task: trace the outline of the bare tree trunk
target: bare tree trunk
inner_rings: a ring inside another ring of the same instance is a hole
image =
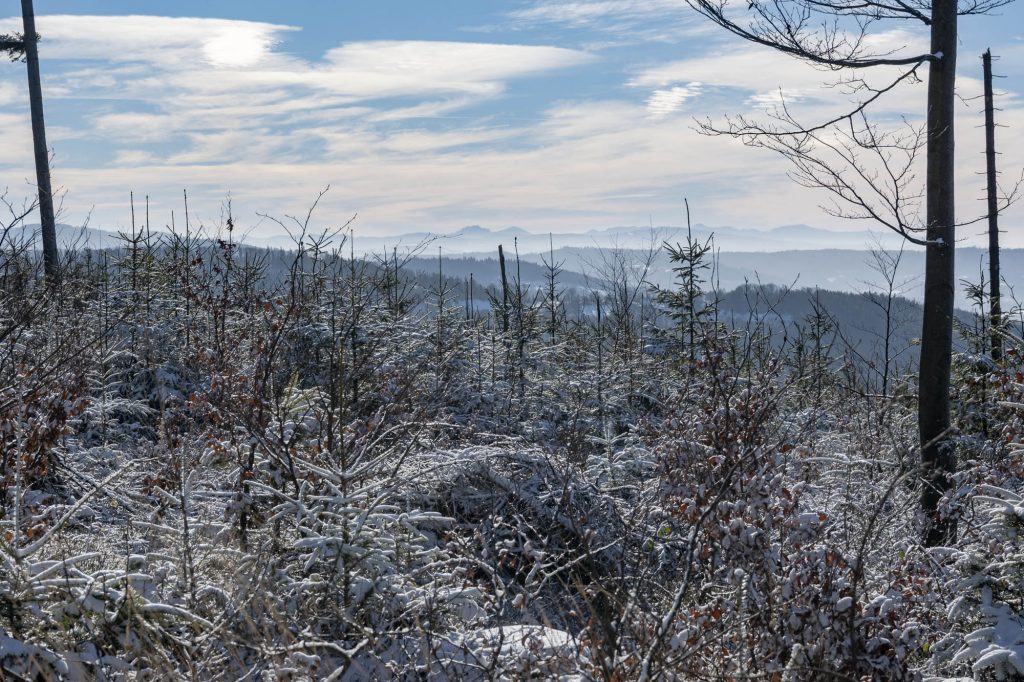
[[[932,5],[931,52],[936,58],[930,62],[928,85],[926,200],[927,214],[927,241],[921,354],[919,373],[919,427],[923,481],[921,506],[930,520],[923,539],[927,546],[944,545],[956,537],[956,523],[953,519],[941,520],[938,516],[938,502],[951,484],[948,474],[956,467],[951,437],[950,382],[955,285],[954,260],[955,232],[954,167],[954,111],[957,28],[957,0],[934,0]]]
[[[517,342],[519,396],[522,401],[525,396],[525,374],[524,370],[525,360],[525,347],[526,341],[524,325],[524,305],[521,272],[521,263],[518,248],[518,239],[514,237],[514,244],[517,270],[515,288],[516,292]]]
[[[557,332],[557,306],[558,302],[557,287],[557,280],[560,270],[554,259],[553,242],[553,236],[549,231],[549,255],[550,261],[546,264],[546,274],[548,289],[547,295],[549,311],[549,331],[551,345],[555,344]]]
[[[502,331],[507,334],[509,330],[509,316],[508,312],[509,300],[509,291],[506,270],[506,264],[502,245],[498,245],[498,249],[500,270],[502,293]]]
[[[598,406],[599,434],[601,438],[605,437],[604,424],[603,381],[603,343],[602,310],[600,293],[594,292],[596,308],[597,328],[597,396]]]
[[[32,129],[39,201],[40,218],[43,247],[44,269],[47,280],[52,284],[58,283],[60,278],[59,263],[56,240],[56,229],[48,159],[48,150],[46,140],[37,45],[37,37],[32,0],[22,0],[25,57],[27,65]]]
[[[986,148],[987,197],[988,211],[989,246],[990,294],[990,312],[991,322],[990,327],[991,355],[994,362],[1001,361],[1003,346],[1002,331],[1002,318],[1000,294],[1000,275],[997,185],[994,109],[992,79],[992,58],[990,49],[983,54]]]

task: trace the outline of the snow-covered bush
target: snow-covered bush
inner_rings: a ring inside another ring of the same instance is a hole
[[[795,442],[782,414],[786,391],[793,389],[783,374],[769,364],[759,372],[735,377],[718,370],[698,391],[678,397],[674,410],[648,428],[648,437],[659,462],[667,516],[665,533],[676,539],[682,576],[666,620],[657,627],[644,664],[689,676],[783,676],[787,679],[819,679],[822,674],[880,680],[915,679],[913,661],[919,657],[933,598],[925,584],[928,571],[910,540],[880,552],[873,548],[895,503],[905,497],[901,470],[891,462],[882,489],[865,475],[883,462],[815,455],[814,448]],[[864,565],[886,552],[895,560],[898,548],[902,559],[886,567]],[[850,523],[848,515],[864,515]]]
[[[984,387],[986,400],[973,402],[959,450],[966,460],[942,508],[961,519],[961,535],[950,549],[921,549],[912,384],[887,375],[887,395],[876,395],[832,349],[838,336],[821,311],[793,326],[754,309],[745,325],[716,318],[711,297],[697,325],[642,297],[642,282],[618,255],[610,265],[631,283],[625,290],[562,291],[554,279],[545,293],[513,280],[506,293],[490,286],[491,309],[461,300],[462,281],[407,272],[395,254],[360,261],[300,224],[295,253],[246,250],[233,242],[228,234],[152,236],[135,230],[118,249],[70,259],[64,289],[48,298],[27,254],[0,253],[0,411],[0,671],[15,679],[527,679],[636,679],[901,680],[969,674],[981,679],[1020,676],[1022,455],[1024,384],[1011,359],[962,391],[965,400]]]
[[[970,499],[975,515],[968,541],[963,547],[949,550],[953,573],[947,589],[952,598],[947,607],[947,616],[953,625],[947,636],[934,646],[937,658],[966,666],[979,679],[1019,679],[1024,677],[1024,554],[1021,541],[1024,528],[1024,498],[1019,492],[987,484],[973,486]],[[1022,453],[1018,450],[1010,456],[1019,458]]]

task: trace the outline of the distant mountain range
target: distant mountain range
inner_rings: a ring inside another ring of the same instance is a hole
[[[501,243],[509,254],[517,248],[521,254],[546,252],[551,248],[578,248],[601,247],[639,248],[652,243],[659,246],[663,241],[675,242],[685,239],[686,228],[677,226],[616,227],[576,233],[536,234],[515,226],[493,230],[475,224],[449,234],[442,234],[422,231],[390,236],[363,235],[356,228],[353,247],[357,254],[379,253],[396,248],[402,252],[428,248],[434,253],[439,246],[444,254],[493,255]],[[713,227],[700,224],[693,227],[693,237],[704,240],[714,233],[717,246],[725,251],[757,252],[815,249],[867,249],[879,242],[888,248],[897,247],[900,239],[891,233],[873,233],[869,231],[833,231],[805,225],[788,225],[766,230],[730,227]],[[120,240],[117,232],[90,227],[84,228],[61,224],[58,228],[58,240],[63,245],[97,248],[115,246]],[[295,246],[293,239],[286,235],[261,236],[243,234],[236,234],[236,239],[253,246],[289,249]],[[38,233],[39,225],[26,225],[19,230],[24,237]]]
[[[553,250],[554,259],[565,268],[564,283],[572,287],[603,280],[598,270],[602,257],[601,250],[620,249],[633,253],[633,258],[648,247],[685,240],[685,231],[678,227],[621,227],[577,233],[546,235],[532,233],[517,227],[494,230],[479,226],[469,226],[452,235],[435,235],[424,231],[389,237],[356,236],[353,244],[356,255],[380,254],[396,248],[402,253],[418,250],[418,256],[409,262],[411,269],[436,272],[438,249],[443,256],[448,276],[467,277],[470,271],[482,284],[498,279],[497,246],[503,244],[508,261],[513,262],[517,252],[524,264],[541,264]],[[747,282],[827,289],[842,292],[865,292],[882,283],[879,275],[868,266],[869,250],[880,242],[887,248],[898,248],[899,240],[895,235],[881,235],[881,241],[870,232],[837,232],[804,225],[791,225],[765,230],[697,225],[692,232],[697,239],[707,239],[713,232],[719,252],[715,276],[722,290],[730,290]],[[117,232],[60,224],[57,239],[64,248],[114,248],[125,243]],[[921,299],[924,251],[907,246],[897,278],[902,294],[912,299]],[[1010,288],[1024,296],[1024,249],[1002,249],[1003,275]],[[960,247],[957,258],[957,278],[977,282],[986,257],[985,251],[974,247]],[[656,255],[647,279],[660,286],[672,286],[673,273],[666,253]],[[260,238],[250,236],[242,238],[243,243],[256,248],[293,249],[296,244],[287,236]],[[38,224],[20,227],[12,236],[29,240],[37,236]],[[543,274],[534,265],[523,269],[523,279],[537,284]],[[961,290],[957,305],[964,307],[969,305]]]
[[[515,227],[493,230],[479,226],[468,226],[454,233],[445,235],[422,232],[386,237],[355,235],[355,251],[360,252],[377,252],[397,247],[401,250],[421,246],[440,247],[443,253],[482,256],[493,255],[500,243],[508,253],[517,248],[521,254],[542,253],[552,248],[641,248],[649,244],[659,245],[665,241],[672,243],[685,240],[686,228],[677,226],[617,227],[574,233],[537,234]],[[788,225],[768,230],[728,227],[711,227],[699,224],[692,228],[694,238],[705,240],[713,234],[717,245],[726,251],[755,252],[832,248],[847,249],[866,249],[880,242],[888,248],[898,247],[900,240],[895,234],[873,234],[868,231],[840,232],[803,225]],[[286,239],[274,237],[262,242],[278,246],[291,245]],[[261,240],[252,239],[251,244]]]

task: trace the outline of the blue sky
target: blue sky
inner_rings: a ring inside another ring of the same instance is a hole
[[[393,234],[423,230],[450,232],[470,223],[495,228],[517,225],[536,232],[573,231],[624,225],[681,224],[683,196],[688,198],[699,223],[767,228],[792,222],[859,230],[869,225],[839,222],[817,207],[828,198],[790,182],[784,161],[729,139],[700,137],[693,129],[693,118],[731,114],[763,116],[782,90],[805,121],[829,114],[849,100],[821,72],[761,48],[742,44],[694,15],[681,0],[585,0],[312,2],[238,1],[114,2],[36,0],[50,144],[54,152],[54,183],[65,189],[63,221],[117,229],[129,222],[128,191],[151,199],[154,228],[168,223],[185,187],[198,218],[214,225],[229,193],[241,225],[259,235],[274,232],[256,213],[300,214],[324,186],[331,185],[317,215],[320,225],[340,224],[357,212],[356,234]],[[958,86],[964,99],[958,124],[960,215],[967,219],[982,210],[980,104],[980,52],[991,45],[1002,76],[1000,159],[1009,183],[1024,164],[1024,35],[1024,5],[1017,3],[988,16],[962,20]],[[30,195],[31,153],[23,65],[0,65],[0,181],[10,198]],[[921,121],[923,83],[896,91],[875,109],[879,121]],[[914,24],[892,24],[876,35],[878,47],[927,51],[927,35]],[[0,33],[18,29],[17,2],[0,4]],[[1024,215],[1015,208],[1004,219],[1008,244],[1024,245],[1013,229]]]

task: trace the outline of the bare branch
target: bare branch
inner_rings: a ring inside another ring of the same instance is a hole
[[[896,55],[895,51],[883,52],[871,50],[866,40],[868,25],[874,21],[895,18],[919,18],[914,11],[900,8],[899,4],[888,6],[876,6],[874,12],[867,12],[856,4],[809,0],[772,0],[768,2],[748,1],[746,19],[740,19],[728,0],[686,0],[692,9],[728,31],[750,42],[768,47],[830,70],[869,68],[879,66],[900,66],[915,65],[942,58],[939,54]],[[854,32],[845,31],[838,20],[844,17],[854,17],[859,29]]]

